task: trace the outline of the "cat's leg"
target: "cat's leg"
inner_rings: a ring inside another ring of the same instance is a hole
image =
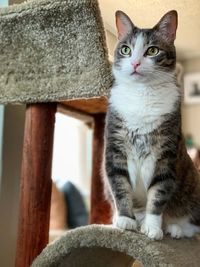
[[[132,190],[127,178],[124,174],[122,177],[122,174],[121,170],[119,174],[117,170],[116,169],[115,176],[116,177],[109,176],[110,184],[112,188],[112,192],[114,197],[114,201],[116,210],[115,214],[113,218],[113,225],[121,229],[134,230],[136,230],[137,226],[137,224],[133,211],[133,207]]]
[[[135,218],[133,210],[133,191],[130,182],[127,164],[127,160],[124,154],[119,150],[116,151],[115,147],[108,144],[107,149],[105,156],[105,168],[111,191],[114,200],[116,211],[115,215],[113,219],[113,224],[117,227],[122,229],[133,230],[137,229],[137,224]]]
[[[171,197],[172,193],[174,190],[174,180],[166,177],[168,177],[166,174],[163,178],[163,174],[162,176],[158,176],[153,179],[154,183],[149,187],[147,198],[146,215],[143,223],[141,227],[141,232],[148,236],[150,238],[155,240],[159,240],[163,238],[162,223],[162,215],[167,203]]]

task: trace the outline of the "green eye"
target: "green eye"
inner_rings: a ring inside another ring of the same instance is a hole
[[[131,51],[130,47],[126,46],[128,45],[123,45],[120,51],[122,55],[126,55],[124,56],[129,55],[130,55]]]
[[[159,48],[156,47],[156,46],[152,46],[148,48],[146,52],[146,55],[149,56],[154,56],[158,54],[159,52]]]

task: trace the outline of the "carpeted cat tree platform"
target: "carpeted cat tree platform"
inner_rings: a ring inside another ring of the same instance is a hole
[[[0,9],[0,60],[1,64],[0,71],[0,103],[34,103],[88,98],[99,97],[107,94],[108,88],[111,86],[112,80],[105,41],[105,36],[99,9],[96,0],[80,0],[76,1],[72,0],[36,0],[27,2],[7,8]]]
[[[139,233],[125,232],[105,226],[90,226],[70,231],[64,237],[47,247],[51,192],[51,170],[55,114],[60,103],[72,112],[93,117],[94,132],[93,151],[93,166],[91,198],[91,223],[108,223],[110,216],[110,208],[103,198],[103,188],[100,171],[103,143],[104,120],[106,108],[106,97],[112,82],[112,78],[105,40],[105,36],[102,21],[97,0],[35,0],[12,6],[8,8],[0,9],[0,104],[23,103],[27,105],[24,138],[21,180],[21,193],[18,236],[15,267],[29,267],[37,255],[38,257],[31,266],[43,267],[64,266],[104,267],[131,266],[136,258],[148,267],[163,266],[174,266],[178,267],[191,266],[200,266],[200,242],[197,238],[190,240],[165,240],[161,242],[152,242]],[[22,2],[19,0],[12,0],[12,2]]]
[[[135,259],[137,259],[145,267],[200,267],[200,255],[199,251],[200,247],[200,238],[196,237],[191,239],[173,240],[170,238],[166,238],[162,241],[157,242],[151,241],[142,234],[116,229],[109,226],[105,226],[91,225],[92,226],[83,227],[70,231],[64,236],[50,245],[48,245],[33,263],[31,267],[115,267],[132,267]]]

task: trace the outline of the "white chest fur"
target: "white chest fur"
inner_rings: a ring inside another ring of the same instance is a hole
[[[163,122],[163,115],[172,112],[179,97],[179,92],[175,85],[171,84],[162,85],[161,87],[152,88],[141,84],[135,84],[131,86],[120,84],[113,87],[111,92],[110,103],[113,108],[121,115],[127,128],[131,131],[137,130],[137,134],[148,134],[158,127]],[[140,158],[133,146],[133,149],[127,148],[127,164],[133,190],[135,196],[140,203],[145,206],[147,195],[147,189],[151,182],[155,167],[157,156],[154,151],[149,151],[150,155],[146,158]]]
[[[142,84],[130,84],[132,85],[126,84],[120,84],[113,87],[111,92],[110,103],[114,108],[123,118],[128,128],[133,131],[138,130],[138,133],[145,134],[150,132],[157,128],[162,122],[162,115],[173,112],[174,106],[179,97],[179,93],[177,88],[174,84],[170,83],[166,83],[165,85],[159,86],[153,88]]]
[[[147,190],[149,185],[150,185],[153,175],[155,167],[156,160],[154,156],[155,155],[150,155],[150,156],[144,159],[140,159],[133,153],[128,155],[128,159],[127,162],[130,179],[132,187],[134,194],[134,196],[140,204],[140,206],[144,206],[146,205],[147,195]]]

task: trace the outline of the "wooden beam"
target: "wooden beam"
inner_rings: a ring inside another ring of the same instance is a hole
[[[66,115],[79,120],[83,122],[88,125],[92,126],[93,124],[93,117],[89,114],[82,111],[77,110],[70,106],[66,106],[66,105],[59,103],[58,102],[57,111],[58,112],[59,112]]]
[[[92,176],[91,199],[91,206],[90,219],[90,223],[107,224],[111,224],[111,208],[110,204],[106,199],[104,193],[104,184],[102,175],[101,170],[102,161],[103,157],[104,137],[105,114],[101,113],[103,114],[98,114],[94,116],[93,115],[94,121],[94,126],[93,149],[93,165]]]
[[[56,107],[56,103],[47,103],[45,104],[31,104],[27,106],[26,113],[23,153],[22,165],[21,184],[20,210],[19,217],[18,236],[16,258],[16,267],[29,267],[34,259],[48,243],[50,210],[51,190],[52,185],[51,176],[53,142],[54,126]]]
[[[106,113],[107,109],[108,100],[107,97],[104,96],[100,97],[99,97],[87,99],[80,99],[70,100],[59,102],[78,111],[83,112],[89,114],[93,114],[93,115],[101,113]]]
[[[9,1],[9,5],[18,4],[19,4],[25,1],[26,0],[9,0],[8,3]]]

